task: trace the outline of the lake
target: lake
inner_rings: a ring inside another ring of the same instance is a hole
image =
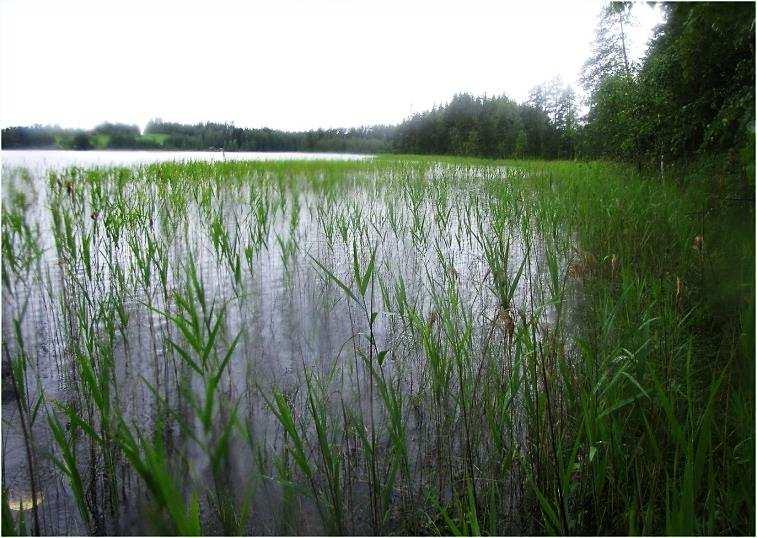
[[[368,155],[333,153],[275,152],[229,152],[187,151],[106,151],[28,150],[3,150],[0,154],[2,165],[31,167],[36,169],[43,168],[62,168],[70,166],[123,166],[171,161],[202,161],[206,162],[225,161],[238,161],[253,160],[258,161],[281,160],[360,160],[372,157]]]

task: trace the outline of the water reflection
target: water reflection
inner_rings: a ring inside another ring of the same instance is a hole
[[[37,170],[50,169],[61,169],[71,166],[123,166],[171,161],[270,161],[293,160],[362,160],[372,158],[368,155],[337,153],[271,152],[170,151],[133,151],[103,150],[81,151],[55,150],[3,150],[0,154],[0,161],[4,167],[24,167]]]
[[[453,395],[461,389],[448,364],[439,371],[433,360],[464,356],[477,384],[485,371],[497,385],[514,372],[511,322],[534,313],[544,286],[540,243],[516,220],[497,223],[507,209],[471,179],[505,181],[510,172],[503,168],[459,168],[452,164],[392,169],[355,168],[327,184],[325,170],[297,179],[244,168],[232,180],[198,176],[187,180],[122,181],[116,172],[77,185],[73,195],[35,170],[27,182],[21,177],[8,179],[26,195],[26,216],[40,231],[41,258],[24,279],[15,279],[3,299],[3,335],[5,356],[16,356],[22,349],[16,334],[23,334],[23,351],[30,360],[29,402],[44,394],[41,417],[32,430],[44,533],[149,532],[149,522],[140,516],[147,507],[144,487],[124,460],[110,462],[93,455],[94,447],[81,433],[75,446],[92,488],[88,495],[102,504],[88,528],[80,519],[69,486],[47,456],[56,450],[43,414],[56,412],[55,401],[94,417],[97,413],[82,386],[80,357],[112,355],[111,396],[123,422],[146,434],[168,420],[163,438],[185,488],[221,483],[233,505],[249,493],[256,513],[246,532],[275,533],[293,530],[279,525],[286,516],[300,532],[325,533],[311,498],[301,494],[295,511],[283,463],[291,438],[271,411],[272,394],[280,390],[313,444],[314,426],[307,423],[312,383],[323,384],[325,414],[337,421],[333,442],[348,463],[366,448],[354,424],[366,429],[374,425],[382,432],[376,450],[383,458],[392,452],[389,420],[373,387],[378,350],[384,350],[380,374],[407,401],[402,411],[408,446],[404,489],[420,491],[427,487],[449,496],[455,484],[428,471],[459,466],[462,450],[460,413]],[[201,304],[204,312],[223,317],[215,350],[233,349],[228,369],[217,387],[220,398],[213,426],[202,434],[194,414],[205,388],[177,354],[185,335],[168,315],[181,316],[180,300]],[[15,395],[6,393],[3,379],[3,485],[20,490],[29,484],[27,453]],[[366,467],[358,464],[345,470],[352,518],[348,532],[364,533],[372,530]],[[204,446],[233,412],[239,432],[229,442],[221,473],[206,456]],[[372,284],[361,292],[373,323],[330,274],[354,291],[353,265],[367,266],[376,251]],[[505,272],[493,273],[487,238],[507,243]],[[72,246],[53,235],[66,214],[72,219]],[[513,283],[509,304],[503,305],[497,277]],[[205,534],[226,530],[209,515],[202,523]],[[516,412],[511,418],[515,442],[526,440]],[[508,478],[515,492],[523,486],[516,473]],[[554,311],[543,307],[538,314],[548,323]],[[203,499],[203,513],[213,513],[213,503]],[[189,278],[196,273],[202,294],[191,298],[198,285]],[[487,446],[476,447],[484,463]],[[76,153],[96,160],[98,152]],[[140,151],[127,157],[138,163]],[[56,167],[66,158],[54,156]]]

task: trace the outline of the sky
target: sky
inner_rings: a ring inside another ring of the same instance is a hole
[[[522,103],[532,87],[557,76],[577,87],[581,67],[590,53],[601,4],[596,1],[429,1],[389,0],[363,1],[332,0],[206,1],[140,0],[118,1],[0,0],[0,121],[2,125],[56,124],[65,127],[91,128],[105,121],[144,125],[152,118],[188,123],[211,121],[232,123],[241,127],[264,127],[292,130],[398,123],[410,115],[448,101],[455,93],[506,95]],[[642,2],[634,5],[635,24],[630,31],[632,57],[642,57],[653,28],[662,20],[661,11]]]

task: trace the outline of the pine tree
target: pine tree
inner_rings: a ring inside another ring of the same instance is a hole
[[[623,75],[630,77],[632,73],[631,67],[628,57],[629,39],[626,32],[630,23],[632,3],[628,2],[612,2],[602,10],[596,33],[591,56],[584,65],[581,77],[581,84],[590,96],[594,94],[602,81],[612,76]]]

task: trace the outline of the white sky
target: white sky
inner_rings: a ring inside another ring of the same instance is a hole
[[[581,66],[589,54],[600,6],[596,1],[549,2],[461,0],[457,2],[394,0],[357,1],[333,0],[205,1],[84,1],[0,0],[0,122],[3,126],[39,123],[88,128],[104,121],[133,123],[142,127],[152,118],[189,123],[204,121],[232,122],[243,127],[267,127],[292,130],[401,122],[407,115],[447,101],[457,92],[494,95],[505,94],[518,101],[524,100],[530,88],[557,75],[576,85]],[[661,20],[660,10],[639,2],[634,8],[637,24],[631,31],[633,56],[642,55],[652,28]]]

